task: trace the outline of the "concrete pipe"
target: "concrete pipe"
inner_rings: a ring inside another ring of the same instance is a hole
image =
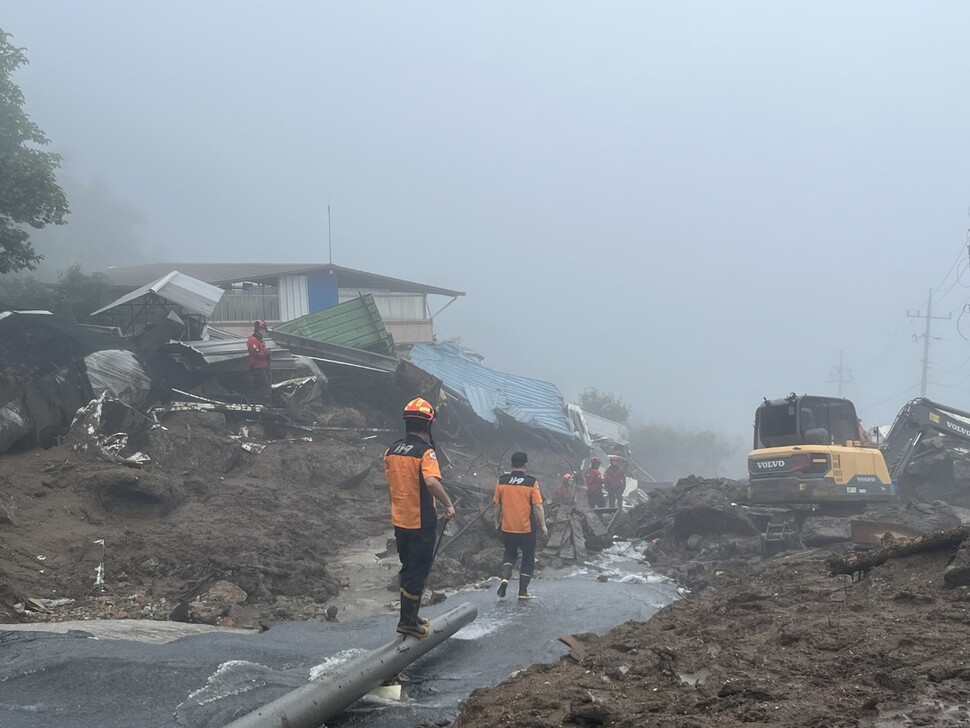
[[[327,720],[399,672],[474,620],[478,609],[470,603],[465,603],[431,620],[429,636],[421,640],[411,637],[400,637],[389,643],[330,671],[315,680],[232,722],[225,728],[317,728]]]

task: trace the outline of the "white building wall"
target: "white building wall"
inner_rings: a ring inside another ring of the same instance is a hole
[[[286,322],[308,314],[309,310],[308,279],[307,275],[286,275],[279,278],[279,286],[280,320]]]
[[[423,322],[428,320],[426,308],[426,298],[425,294],[398,293],[377,289],[345,289],[341,288],[338,292],[339,303],[351,300],[363,294],[372,294],[381,317],[386,322],[398,321],[403,322]]]

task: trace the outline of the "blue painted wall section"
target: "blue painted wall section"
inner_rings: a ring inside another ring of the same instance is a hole
[[[309,313],[314,313],[337,305],[339,300],[338,295],[338,275],[334,272],[322,271],[308,273],[308,303]]]

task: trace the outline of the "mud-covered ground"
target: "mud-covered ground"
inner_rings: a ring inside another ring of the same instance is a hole
[[[353,605],[355,585],[344,559],[366,541],[369,546],[393,536],[381,457],[387,445],[400,437],[400,421],[346,409],[330,412],[323,424],[334,429],[309,433],[278,431],[249,423],[245,428],[213,413],[179,413],[163,418],[163,426],[133,438],[124,454],[140,450],[152,458],[141,470],[110,461],[86,439],[70,436],[58,447],[5,454],[0,459],[0,621],[43,621],[100,618],[180,619],[232,626],[258,626],[260,620],[325,619],[332,604]],[[428,588],[461,587],[497,573],[502,549],[481,507],[493,488],[501,456],[467,451],[447,440],[442,444],[451,457],[444,476],[460,485],[450,489],[462,517],[448,530]],[[383,608],[391,609],[398,596],[392,539],[383,549],[390,558]],[[565,465],[558,454],[535,452],[537,467],[552,482]],[[103,562],[103,584],[96,584],[97,570]],[[338,619],[361,616],[350,611]]]
[[[778,559],[742,580],[723,584],[702,598],[689,597],[668,607],[646,623],[628,622],[601,636],[583,635],[581,659],[566,656],[554,664],[533,666],[494,688],[474,692],[454,728],[513,726],[540,728],[565,725],[676,728],[698,728],[752,725],[830,727],[970,726],[970,587],[943,587],[943,569],[954,552],[948,551],[893,560],[869,572],[861,581],[827,576],[819,554]]]
[[[694,592],[647,623],[627,623],[602,636],[582,635],[582,655],[530,668],[497,687],[475,692],[455,726],[729,726],[733,725],[848,726],[970,725],[970,594],[967,587],[944,588],[942,574],[952,551],[891,560],[859,581],[827,576],[821,560],[829,549],[847,549],[847,520],[815,520],[799,536],[816,544],[815,550],[797,551],[798,539],[783,545],[793,549],[765,560],[760,523],[744,510],[736,483],[687,479],[617,522],[650,567],[691,586]],[[380,455],[397,436],[399,423],[343,411],[325,421],[330,429],[302,435],[249,426],[245,431],[217,416],[177,415],[129,444],[153,459],[142,469],[118,464],[76,438],[51,449],[3,455],[0,466],[0,619],[13,623],[94,618],[177,619],[229,626],[255,626],[265,619],[326,619],[339,603],[341,621],[396,601],[396,574]],[[495,574],[502,554],[485,505],[507,448],[488,454],[445,440],[446,479],[461,516],[447,531],[428,586],[436,590],[473,583]],[[952,525],[956,516],[944,506],[906,503],[877,517],[931,528]],[[568,466],[561,454],[522,443],[548,492]],[[370,553],[386,562],[386,575],[370,569],[365,600],[353,567],[368,561]],[[540,552],[539,565],[562,565]],[[102,562],[104,584],[95,583]]]

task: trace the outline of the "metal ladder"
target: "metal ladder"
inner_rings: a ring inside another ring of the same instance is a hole
[[[771,522],[767,523],[764,538],[766,542],[779,542],[784,540],[788,534],[789,524],[787,521],[783,521],[779,523]]]

